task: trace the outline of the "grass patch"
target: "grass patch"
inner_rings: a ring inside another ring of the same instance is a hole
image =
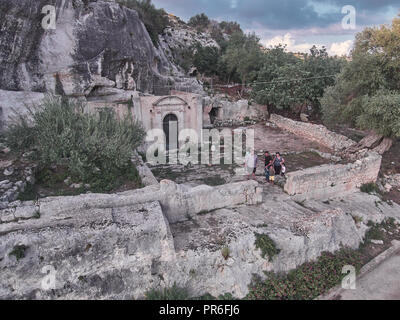
[[[385,240],[385,230],[391,232],[395,232],[397,228],[395,224],[395,220],[392,218],[388,218],[384,220],[379,224],[371,222],[370,220],[367,224],[369,228],[365,235],[364,240],[362,247],[364,247],[370,243],[371,243],[371,240]]]
[[[372,194],[380,194],[380,191],[378,186],[374,183],[366,183],[368,184],[364,184],[360,187],[360,191],[365,193]]]
[[[362,222],[363,220],[363,218],[359,216],[355,215],[353,216],[352,214],[353,221],[354,219],[355,224],[358,224]]]
[[[256,236],[255,247],[261,249],[261,255],[264,259],[266,255],[268,256],[270,261],[271,261],[274,256],[280,253],[281,250],[277,248],[275,243],[268,235],[264,234],[260,234],[256,233],[255,236]]]
[[[238,300],[230,293],[228,293],[222,294],[217,297],[215,297],[208,293],[205,294],[199,297],[196,297],[189,300],[199,300],[203,301],[210,300]]]
[[[189,295],[187,290],[188,289],[179,287],[175,284],[170,288],[165,288],[161,290],[152,289],[146,293],[145,294],[146,300],[187,300],[189,299]]]
[[[14,255],[18,261],[23,258],[25,257],[25,253],[28,248],[27,246],[23,245],[16,245],[18,246],[14,246],[13,250],[9,253],[9,257],[10,256]]]
[[[160,168],[162,167],[158,168],[152,168],[151,170],[154,176],[162,180],[165,179],[169,180],[174,181],[179,177],[180,177],[180,174],[177,172],[168,167],[164,168]]]
[[[361,254],[354,250],[348,249],[342,249],[334,254],[325,252],[315,261],[305,263],[287,274],[266,273],[267,279],[263,281],[255,278],[250,286],[250,292],[246,298],[254,300],[309,300],[314,299],[340,283],[345,275],[341,273],[344,265],[353,265],[358,273],[363,263],[362,264]]]
[[[230,251],[228,247],[223,247],[225,248],[222,248],[221,252],[223,257],[224,257],[225,260],[229,260],[228,259],[230,255]]]

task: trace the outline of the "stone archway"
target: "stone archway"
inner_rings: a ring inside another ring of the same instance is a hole
[[[178,149],[178,118],[175,114],[171,113],[165,116],[163,120],[163,130],[165,134],[166,140],[166,149],[167,151],[171,150]]]

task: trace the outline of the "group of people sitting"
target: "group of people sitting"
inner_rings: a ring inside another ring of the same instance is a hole
[[[264,168],[265,176],[267,181],[273,183],[276,175],[280,175],[284,176],[286,171],[285,160],[278,151],[274,156],[270,155],[269,151],[265,151],[264,158]],[[251,175],[254,180],[257,168],[258,160],[258,156],[253,149],[246,154],[245,161],[245,167],[249,180]]]

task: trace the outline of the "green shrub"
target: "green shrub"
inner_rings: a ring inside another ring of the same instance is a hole
[[[362,265],[362,261],[361,254],[356,251],[348,249],[342,249],[334,254],[325,252],[315,261],[311,262],[307,262],[285,275],[270,273],[266,273],[267,279],[263,281],[261,280],[254,280],[250,287],[250,292],[246,299],[265,300],[309,300],[314,299],[318,296],[326,292],[341,282],[345,274],[342,274],[342,268],[346,265],[355,266],[357,273]]]
[[[189,25],[195,28],[199,31],[204,31],[209,26],[210,22],[210,21],[207,15],[203,13],[202,13],[194,16],[189,19],[188,24]]]
[[[226,261],[228,259],[230,255],[230,251],[228,247],[223,247],[221,251],[222,255]]]
[[[260,234],[256,233],[255,236],[256,236],[255,247],[261,249],[262,254],[261,254],[264,259],[266,255],[269,257],[269,260],[273,260],[272,259],[275,255],[279,254],[281,250],[276,247],[275,243],[268,235],[264,234]]]
[[[368,184],[363,184],[360,188],[361,192],[368,193],[368,194],[375,193],[379,194],[380,193],[379,188],[375,183],[366,183]]]
[[[98,114],[84,113],[85,105],[68,100],[53,96],[48,96],[43,100],[42,104],[29,112],[32,120],[28,127],[26,118],[19,117],[7,134],[8,142],[11,147],[23,149],[29,147],[35,149],[35,156],[40,165],[41,179],[51,185],[62,182],[69,175],[73,181],[94,184],[96,189],[102,189],[105,185],[109,185],[119,177],[139,178],[136,170],[131,162],[132,151],[137,148],[143,140],[145,132],[141,125],[128,116],[118,120],[112,109],[106,109]],[[21,132],[26,132],[30,142],[19,146],[11,142],[19,139],[16,135]],[[62,174],[55,174],[46,169],[54,165],[67,168]]]
[[[189,299],[189,295],[187,289],[179,287],[175,284],[170,288],[165,288],[161,290],[152,289],[146,293],[145,294],[147,300],[187,300]]]
[[[380,224],[372,222],[373,221],[368,221],[367,225],[369,228],[365,235],[364,239],[364,243],[362,247],[368,244],[373,240],[384,240],[385,238],[385,230],[393,233],[397,231],[397,227],[395,224],[395,220],[392,218],[385,218]]]
[[[12,150],[17,151],[21,151],[26,150],[31,147],[34,143],[35,139],[35,133],[31,123],[26,115],[18,114],[12,117],[12,121],[8,127],[5,133],[5,137],[7,144]],[[31,115],[31,110],[28,106],[28,115]]]
[[[28,248],[27,246],[23,245],[15,245],[13,249],[9,254],[9,256],[14,255],[16,257],[17,261],[25,257],[25,253]]]

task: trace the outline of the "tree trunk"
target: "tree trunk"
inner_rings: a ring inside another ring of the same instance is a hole
[[[391,147],[393,144],[393,140],[389,138],[384,138],[380,144],[376,147],[372,150],[382,155],[383,154],[388,151],[389,151]]]
[[[365,137],[358,143],[346,149],[345,154],[353,154],[361,150],[366,149],[372,150],[382,155],[384,153],[388,151],[391,147],[393,143],[393,140],[389,138],[384,138],[384,136],[375,133],[371,133]]]

